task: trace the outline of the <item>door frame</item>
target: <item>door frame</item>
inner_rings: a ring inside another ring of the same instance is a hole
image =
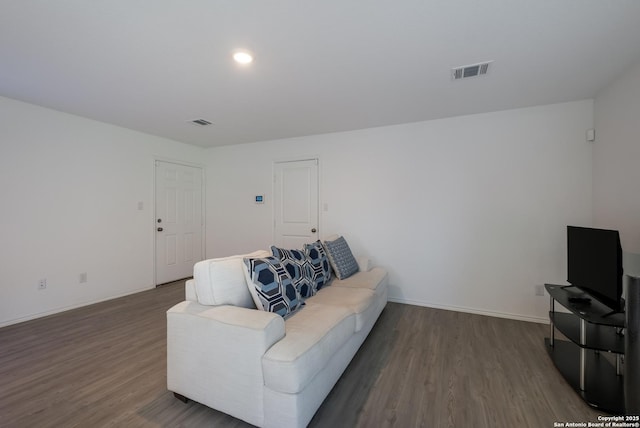
[[[315,160],[317,165],[318,183],[318,190],[317,194],[318,200],[318,227],[318,239],[322,240],[324,236],[324,225],[323,206],[322,177],[323,178],[321,157],[318,155],[310,155],[306,156],[298,156],[290,157],[274,158],[272,162],[272,169],[271,173],[272,177],[271,186],[272,184],[271,193],[273,202],[272,207],[272,219],[271,224],[272,230],[271,239],[274,244],[276,240],[276,219],[275,192],[276,164],[280,163],[306,161]]]
[[[170,163],[178,165],[201,169],[201,178],[202,182],[201,191],[202,208],[201,206],[202,224],[201,250],[203,259],[206,258],[206,172],[205,165],[196,163],[157,156],[153,157],[153,191],[152,202],[153,206],[151,222],[151,228],[153,235],[153,286],[158,287],[157,280],[157,243],[158,235],[156,232],[157,222],[156,224],[157,214],[156,210],[157,180],[157,162],[161,162]]]

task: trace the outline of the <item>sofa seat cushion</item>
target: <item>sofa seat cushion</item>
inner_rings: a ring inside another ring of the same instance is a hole
[[[362,288],[371,290],[379,294],[382,289],[387,286],[387,271],[379,267],[376,267],[368,271],[361,271],[351,277],[341,280],[333,280],[331,287]]]
[[[339,306],[319,305],[308,305],[285,321],[285,337],[271,347],[264,355],[262,359],[263,373],[265,386],[275,391],[292,394],[296,394],[303,390],[309,384],[316,374],[324,368],[332,356],[351,338],[355,331],[356,318],[354,313],[347,308]]]
[[[313,298],[307,300],[307,305],[325,305],[343,307],[356,314],[356,323],[355,332],[360,331],[370,318],[375,316],[375,309],[377,308],[375,294],[372,290],[361,288],[335,287],[332,286],[321,289]]]

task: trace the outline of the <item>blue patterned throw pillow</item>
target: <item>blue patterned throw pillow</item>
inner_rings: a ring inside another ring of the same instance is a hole
[[[312,270],[305,254],[304,251],[292,249],[290,250],[279,248],[272,246],[271,250],[274,257],[278,258],[291,277],[296,288],[303,299],[309,298],[315,294],[315,284],[312,277]]]
[[[305,244],[304,248],[309,264],[312,281],[315,285],[316,291],[319,290],[330,282],[331,278],[331,268],[326,254],[321,242],[319,240],[310,244]]]
[[[273,312],[285,318],[294,313],[302,306],[302,300],[300,295],[296,289],[291,278],[283,265],[277,258],[271,257],[264,258],[244,258],[254,290],[260,303],[265,311]]]
[[[358,265],[344,237],[340,237],[333,241],[325,241],[324,246],[331,265],[337,277],[341,280],[347,278],[355,273],[359,270]]]

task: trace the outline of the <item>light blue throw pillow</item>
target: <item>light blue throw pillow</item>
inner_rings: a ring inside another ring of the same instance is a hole
[[[309,298],[315,294],[316,290],[315,284],[312,275],[312,268],[303,250],[289,249],[282,249],[272,245],[271,249],[273,256],[279,259],[291,277],[296,288],[303,299]]]
[[[322,243],[319,240],[313,243],[304,245],[305,254],[306,254],[309,265],[312,282],[315,288],[314,294],[323,287],[328,285],[331,280],[331,269],[329,261]]]
[[[244,261],[249,271],[250,277],[260,302],[265,311],[273,312],[285,318],[294,313],[302,306],[302,299],[288,273],[280,261],[274,257],[267,257],[265,258],[245,258]]]

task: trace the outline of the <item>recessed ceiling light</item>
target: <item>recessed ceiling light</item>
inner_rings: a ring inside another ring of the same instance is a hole
[[[234,59],[237,63],[245,65],[250,63],[254,60],[253,59],[252,55],[246,51],[238,51],[233,54]]]

